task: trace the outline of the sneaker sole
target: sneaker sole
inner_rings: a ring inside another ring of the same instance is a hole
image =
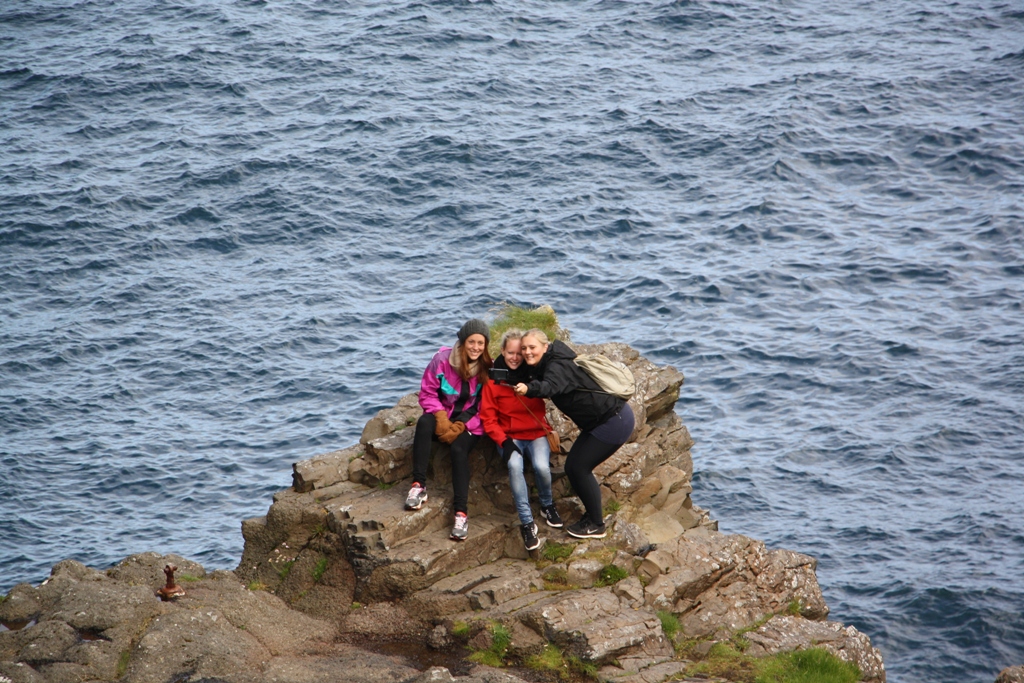
[[[552,528],[562,528],[564,525],[564,521],[563,523],[555,524],[548,520],[546,520],[547,527],[548,526]]]
[[[571,536],[578,538],[604,538],[606,535],[606,531],[598,533],[591,533],[589,534],[585,533],[581,534],[567,529],[566,532]]]
[[[525,546],[525,547],[527,551],[531,551],[535,550],[540,547],[541,543],[538,541],[539,542],[535,545],[531,547],[529,546]]]
[[[465,541],[467,537],[459,537],[452,535],[449,536],[450,540],[452,540],[460,542]]]

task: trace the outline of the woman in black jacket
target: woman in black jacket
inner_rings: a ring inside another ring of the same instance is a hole
[[[618,450],[630,437],[635,425],[633,412],[626,401],[602,391],[595,381],[574,362],[576,355],[566,344],[557,340],[549,343],[546,335],[542,330],[532,329],[523,336],[521,350],[524,360],[532,373],[529,382],[516,384],[516,393],[532,397],[551,398],[555,405],[580,428],[581,433],[566,456],[565,471],[571,485],[583,503],[586,513],[578,522],[565,528],[569,534],[578,538],[601,538],[605,536],[600,487],[592,471]]]

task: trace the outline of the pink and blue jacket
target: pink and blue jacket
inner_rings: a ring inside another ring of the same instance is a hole
[[[452,414],[462,388],[463,380],[449,362],[451,347],[441,347],[433,357],[423,374],[419,396],[419,404],[425,413],[433,413],[439,410],[445,410],[448,416],[453,419]],[[478,377],[472,377],[469,381],[469,391],[470,397],[463,409],[464,411],[476,405],[476,413],[466,423],[466,431],[478,436],[483,434],[483,427],[479,413],[479,405],[481,397],[481,384]]]

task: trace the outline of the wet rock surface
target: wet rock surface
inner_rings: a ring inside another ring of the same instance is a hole
[[[403,510],[411,469],[412,426],[421,413],[413,393],[368,421],[359,443],[293,465],[293,487],[276,494],[266,515],[242,522],[245,549],[235,572],[211,572],[185,558],[144,552],[102,573],[72,561],[60,562],[41,586],[17,585],[0,605],[0,621],[15,628],[0,631],[0,675],[13,683],[112,681],[159,683],[216,680],[229,682],[450,681],[515,683],[517,676],[461,659],[467,650],[487,651],[522,666],[554,646],[564,661],[585,661],[596,679],[624,683],[659,683],[665,679],[684,680],[689,662],[680,658],[662,627],[664,614],[677,620],[681,636],[710,643],[778,614],[746,636],[756,657],[818,645],[859,666],[869,681],[885,681],[881,658],[863,633],[823,619],[829,614],[815,577],[815,559],[785,550],[771,550],[755,539],[718,533],[717,523],[691,501],[692,439],[673,409],[683,378],[675,369],[655,366],[624,344],[578,346],[577,351],[605,354],[630,366],[639,390],[630,402],[638,421],[632,440],[597,469],[606,508],[607,538],[581,541],[540,523],[542,547],[529,553],[523,546],[505,471],[490,441],[483,438],[471,454],[470,533],[466,542],[451,542],[452,500],[448,448],[436,445],[427,484],[429,499],[419,511]],[[549,403],[548,418],[561,435],[563,450],[551,457],[556,505],[569,523],[582,513],[564,478],[563,461],[579,431]],[[186,596],[165,603],[156,598],[166,564],[175,564]],[[533,679],[560,675],[532,672]]]

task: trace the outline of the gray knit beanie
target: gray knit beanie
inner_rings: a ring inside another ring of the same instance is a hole
[[[460,342],[464,343],[468,338],[474,334],[480,334],[485,337],[485,341],[488,345],[490,341],[490,332],[488,324],[480,319],[471,319],[464,324],[460,329],[458,333],[458,338]]]

